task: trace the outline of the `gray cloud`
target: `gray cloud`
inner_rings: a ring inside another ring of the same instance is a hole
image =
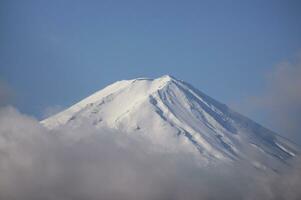
[[[0,107],[3,106],[7,105],[12,101],[14,94],[13,96],[13,92],[11,88],[6,82],[0,80]]]
[[[222,165],[200,168],[198,160],[182,146],[176,151],[167,151],[156,146],[146,139],[141,137],[130,137],[123,133],[117,133],[110,130],[96,130],[92,127],[83,126],[76,129],[62,129],[55,131],[50,131],[41,126],[35,119],[21,114],[12,107],[0,109],[0,199],[7,200],[29,200],[42,199],[47,200],[92,199],[128,199],[132,200],[139,199],[180,199],[298,199],[300,195],[301,165],[297,161],[296,168],[283,176],[257,171],[244,163],[238,163],[234,165]]]
[[[260,120],[264,121],[264,124],[280,134],[301,145],[301,70],[301,53],[291,61],[287,61],[277,64],[272,70],[266,74],[266,78],[265,85],[260,93],[246,97],[243,101],[232,104],[232,106],[241,112],[246,113],[250,116],[257,116]]]
[[[266,88],[261,95],[252,99],[255,104],[261,109],[266,109],[270,123],[278,129],[280,133],[294,140],[299,142],[301,144],[301,79],[301,53],[295,61],[289,62],[283,62],[276,66],[274,70],[268,74],[267,79],[267,84]]]

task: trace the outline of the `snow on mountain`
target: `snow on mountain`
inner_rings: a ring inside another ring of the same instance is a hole
[[[156,79],[142,78],[119,81],[97,92],[85,99],[56,115],[42,121],[41,123],[49,129],[55,129],[63,126],[76,127],[86,123],[91,124],[97,128],[110,128],[133,134],[143,134],[156,140],[168,135],[185,137],[188,142],[209,162],[222,160],[226,161],[245,160],[260,168],[272,167],[284,163],[290,158],[294,157],[298,152],[297,147],[289,141],[234,111],[222,104],[206,95],[187,83],[176,79],[170,76],[166,75]],[[267,163],[273,163],[272,166]]]

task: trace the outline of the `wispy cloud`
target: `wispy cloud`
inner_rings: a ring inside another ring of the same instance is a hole
[[[0,107],[3,106],[7,105],[7,104],[11,103],[14,95],[12,88],[4,81],[0,80]]]
[[[293,60],[282,62],[275,66],[266,76],[266,84],[262,91],[256,95],[247,97],[243,103],[237,107],[238,110],[242,110],[246,113],[258,113],[262,116],[265,116],[268,126],[274,129],[281,134],[301,144],[301,74],[301,52]]]
[[[44,119],[54,115],[58,113],[63,110],[63,107],[59,105],[55,105],[53,106],[49,106],[45,108],[42,114],[42,118]]]

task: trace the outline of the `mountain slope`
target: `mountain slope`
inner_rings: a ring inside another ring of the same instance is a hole
[[[176,79],[170,76],[165,76],[155,79],[142,78],[131,80],[119,81],[97,92],[64,111],[40,122],[50,129],[55,129],[62,126],[76,127],[85,123],[89,123],[98,128],[111,128],[130,133],[139,133],[147,135],[155,140],[167,135],[184,136],[194,148],[198,150],[205,159],[209,162],[225,160],[231,161],[240,160],[247,160],[257,167],[261,168],[272,167],[267,163],[273,163],[272,166],[286,163],[287,159],[294,157],[298,150],[292,143],[249,119],[233,111],[225,105],[220,103],[199,91],[187,83]]]

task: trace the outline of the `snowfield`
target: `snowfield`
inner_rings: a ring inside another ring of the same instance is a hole
[[[283,165],[291,158],[298,154],[299,150],[293,143],[258,124],[208,96],[187,83],[170,76],[166,75],[156,79],[142,78],[128,80],[118,81],[95,93],[65,110],[40,122],[47,128],[53,130],[63,127],[75,128],[86,123],[91,124],[99,130],[106,129],[117,130],[126,133],[132,137],[139,135],[150,139],[153,143],[172,148],[170,137],[177,138],[180,142],[191,147],[193,153],[198,153],[204,164],[220,162],[234,162],[238,160],[247,161],[256,168],[276,170],[279,166]]]

